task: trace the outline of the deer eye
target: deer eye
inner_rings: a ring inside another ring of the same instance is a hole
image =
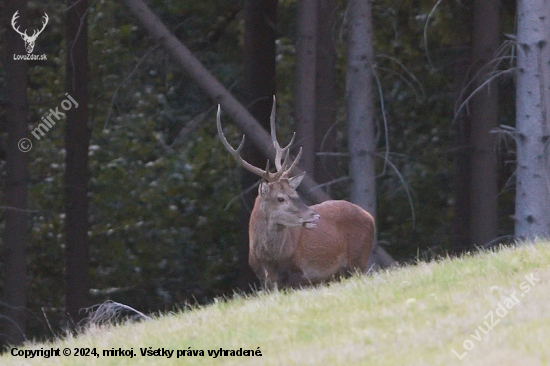
[[[286,200],[282,197],[279,197],[277,198],[278,202],[283,202]]]

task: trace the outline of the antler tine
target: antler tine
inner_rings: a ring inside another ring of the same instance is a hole
[[[281,147],[280,146],[276,137],[275,117],[276,113],[276,98],[274,94],[273,99],[273,101],[272,108],[270,116],[270,127],[272,142],[276,149]]]
[[[218,104],[217,121],[217,131],[222,143],[239,164],[240,166],[257,175],[268,181],[273,181],[274,177],[272,175],[269,171],[267,166],[265,171],[259,168],[254,166],[247,162],[240,156],[240,152],[244,146],[245,138],[244,134],[238,148],[235,150],[226,139],[221,126],[221,108]]]
[[[15,23],[18,17],[19,17],[18,12],[18,10],[17,10],[12,17],[11,24],[14,29],[15,29]]]
[[[276,125],[275,127],[276,122],[275,118],[276,112],[276,98],[274,94],[273,99],[272,110],[270,116],[270,128],[272,143],[275,149],[276,153],[275,161],[275,165],[277,172],[279,172],[281,168],[281,164],[280,162],[281,158],[280,154],[281,152],[281,148],[278,142],[276,135]]]
[[[18,9],[14,14],[12,18],[11,24],[13,29],[18,33],[21,35],[25,35],[26,37],[26,30],[24,33],[19,30],[19,26],[16,26],[16,20],[19,18]]]
[[[296,134],[296,132],[294,132],[292,137],[288,145],[284,148],[282,149],[284,150],[288,150],[290,148],[294,141]]]
[[[284,149],[281,148],[276,136],[276,98],[274,94],[273,101],[272,110],[270,116],[270,126],[271,136],[272,142],[276,152],[275,162],[276,172],[277,179],[282,173],[283,169],[282,170],[281,160],[283,157]]]
[[[49,19],[48,15],[45,13],[46,14],[42,17],[45,18],[45,21],[42,22],[42,29],[40,30],[35,30],[34,29],[33,34],[30,38],[36,37],[43,32],[45,28],[48,23]]]
[[[272,142],[275,149],[276,150],[275,165],[277,171],[276,175],[280,177],[284,173],[287,162],[289,150],[293,143],[295,138],[295,132],[293,135],[288,145],[283,148],[281,148],[276,136],[275,116],[276,112],[276,98],[277,97],[273,96],[273,104],[271,113],[270,118],[270,126]]]
[[[282,164],[282,170],[284,171],[288,168],[288,164],[289,156],[290,154],[288,150],[285,150],[285,153],[284,158]]]
[[[43,25],[42,29],[38,32],[39,34],[42,33],[42,32],[45,28],[48,23],[49,19],[48,15],[45,13],[46,14],[42,17],[46,19],[42,22],[43,24]]]
[[[282,176],[280,177],[284,178],[287,178],[290,174],[299,161],[302,155],[302,147],[300,147],[298,154],[289,168],[284,170],[284,172]]]

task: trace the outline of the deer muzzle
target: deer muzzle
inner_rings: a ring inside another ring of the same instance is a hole
[[[306,221],[305,219],[302,223],[302,226],[305,228],[312,228],[316,227],[320,218],[320,215],[316,213],[312,212],[311,218],[308,220]]]

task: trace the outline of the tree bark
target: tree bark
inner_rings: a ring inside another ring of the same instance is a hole
[[[276,89],[275,76],[275,49],[277,14],[277,0],[246,0],[244,6],[245,27],[244,36],[244,81],[246,102],[253,117],[267,130],[269,129],[269,118]],[[239,273],[236,285],[243,291],[249,290],[249,283],[256,282],[256,276],[248,264],[249,241],[248,236],[248,228],[250,213],[257,195],[257,189],[249,189],[258,181],[258,177],[245,169],[241,169],[241,190],[243,194],[243,203],[241,211],[241,231],[242,241],[239,247]],[[265,166],[267,157],[250,142],[246,142],[242,154],[245,160],[256,166]]]
[[[376,219],[376,144],[374,118],[374,103],[372,93],[372,69],[374,54],[372,32],[371,1],[361,0],[350,0],[348,4],[349,23],[348,46],[348,59],[346,79],[346,99],[348,111],[348,145],[350,156],[349,174],[351,179],[351,188],[350,195],[351,201],[366,210]],[[369,268],[375,264],[391,264],[391,259],[383,248],[379,246],[375,237],[375,241],[369,261]]]
[[[26,53],[23,40],[11,27],[11,17],[19,10],[19,17],[17,21],[21,29],[27,29],[27,1],[6,1],[3,18],[5,33],[5,61],[7,138],[6,164],[5,220],[3,278],[3,297],[1,325],[2,342],[12,345],[17,345],[25,341],[26,305],[26,285],[27,281],[26,258],[28,241],[27,226],[27,197],[28,165],[27,152],[21,151],[20,146],[25,150],[29,143],[20,140],[28,137],[27,120],[28,103],[27,98],[27,62],[22,60],[14,60],[14,54],[22,55]]]
[[[336,61],[335,26],[337,6],[336,0],[319,0],[318,9],[316,61],[315,122],[315,153],[336,152],[336,129],[332,128],[336,120]],[[335,173],[336,163],[335,158],[331,156],[315,155],[314,179],[321,184],[337,178]],[[330,192],[329,186],[326,192]]]
[[[498,213],[497,200],[498,196],[496,138],[490,131],[498,126],[498,86],[496,82],[488,86],[473,97],[470,105],[471,115],[471,159],[470,238],[472,246],[485,244],[496,238],[498,234]],[[495,55],[500,43],[499,19],[500,15],[500,0],[474,0],[472,57],[475,71],[488,72],[486,65]],[[483,81],[481,77],[474,84],[474,88],[478,87]]]
[[[303,152],[300,165],[309,175],[314,176],[315,162],[315,97],[316,75],[315,69],[316,63],[317,29],[317,0],[299,0],[297,17],[298,29],[296,48],[295,91],[294,115],[296,122],[296,127],[297,145],[302,146]]]
[[[349,19],[348,54],[346,89],[348,116],[348,140],[350,156],[351,201],[357,204],[376,217],[376,190],[375,171],[376,147],[374,119],[374,110],[372,90],[372,67],[373,55],[371,13],[371,1],[355,0],[350,0],[348,12]]]
[[[374,52],[373,45],[371,10],[371,2],[363,0],[349,0],[348,5],[348,19],[349,23],[348,46],[348,58],[346,84],[346,92],[348,115],[348,141],[350,157],[349,173],[351,180],[351,188],[350,195],[351,201],[367,211],[376,219],[376,180],[375,163],[377,148],[376,144],[374,118],[374,108],[372,90],[372,69]],[[378,257],[380,248],[375,242],[369,263],[379,262]]]
[[[88,294],[89,290],[88,255],[88,186],[90,175],[88,168],[88,151],[91,132],[88,126],[87,93],[88,61],[87,28],[87,18],[85,13],[88,6],[86,0],[68,0],[67,4],[69,8],[66,17],[66,37],[67,41],[66,70],[66,89],[69,95],[77,102],[78,106],[74,104],[66,113],[66,131],[65,135],[66,157],[65,190],[66,222],[65,226],[66,246],[66,304],[68,314],[75,323],[81,320],[85,314],[80,310],[89,306]]]
[[[515,232],[516,237],[531,240],[538,238],[547,238],[550,234],[550,151],[549,147],[550,129],[550,123],[547,109],[550,105],[550,70],[548,60],[550,60],[550,48],[548,44],[548,36],[550,32],[550,3],[544,0],[518,0],[517,51],[516,108],[516,138],[517,152]]]
[[[126,5],[155,40],[161,44],[177,63],[199,86],[212,100],[220,105],[238,125],[259,150],[268,157],[270,161],[274,161],[275,155],[270,135],[240,103],[234,97],[227,89],[220,84],[177,38],[171,34],[154,13],[140,0],[123,0]],[[318,188],[318,184],[307,173],[299,188],[300,193],[311,202],[319,203],[331,199],[328,195]],[[385,267],[396,262],[380,247],[384,259],[380,264]],[[294,174],[300,174],[303,170],[296,166]]]

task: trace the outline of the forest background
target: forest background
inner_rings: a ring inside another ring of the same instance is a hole
[[[15,343],[26,338],[49,337],[83,318],[82,307],[113,300],[145,312],[170,311],[189,303],[207,303],[218,296],[251,290],[256,280],[247,265],[247,220],[257,181],[240,170],[219,141],[215,126],[216,104],[129,10],[136,1],[28,1],[3,2],[0,44],[4,58],[0,70],[0,226],[2,313],[5,340]],[[375,188],[369,211],[376,213],[378,245],[399,263],[448,254],[457,254],[530,236],[518,229],[516,193],[516,102],[517,40],[516,3],[512,1],[403,1],[383,0],[369,3],[364,45],[372,41],[372,54],[368,54],[373,141],[371,145]],[[294,146],[304,146],[303,167],[332,198],[353,200],[354,173],[348,138],[350,109],[350,34],[358,1],[321,0],[150,1],[146,4],[159,19],[228,90],[266,127],[274,93],[277,97],[279,141],[289,141],[293,131],[299,132]],[[12,61],[13,49],[24,54],[23,43],[10,24],[17,9],[23,29],[39,29],[45,12],[50,20],[36,42],[34,54],[47,54],[46,61]],[[57,107],[69,92],[81,104],[37,141],[29,134],[51,110]],[[223,129],[236,147],[242,133],[226,115]],[[245,147],[245,156],[258,166],[265,167],[265,157],[250,144]],[[15,150],[16,135],[32,138],[32,150],[23,154]],[[10,112],[17,87],[24,116]]]

